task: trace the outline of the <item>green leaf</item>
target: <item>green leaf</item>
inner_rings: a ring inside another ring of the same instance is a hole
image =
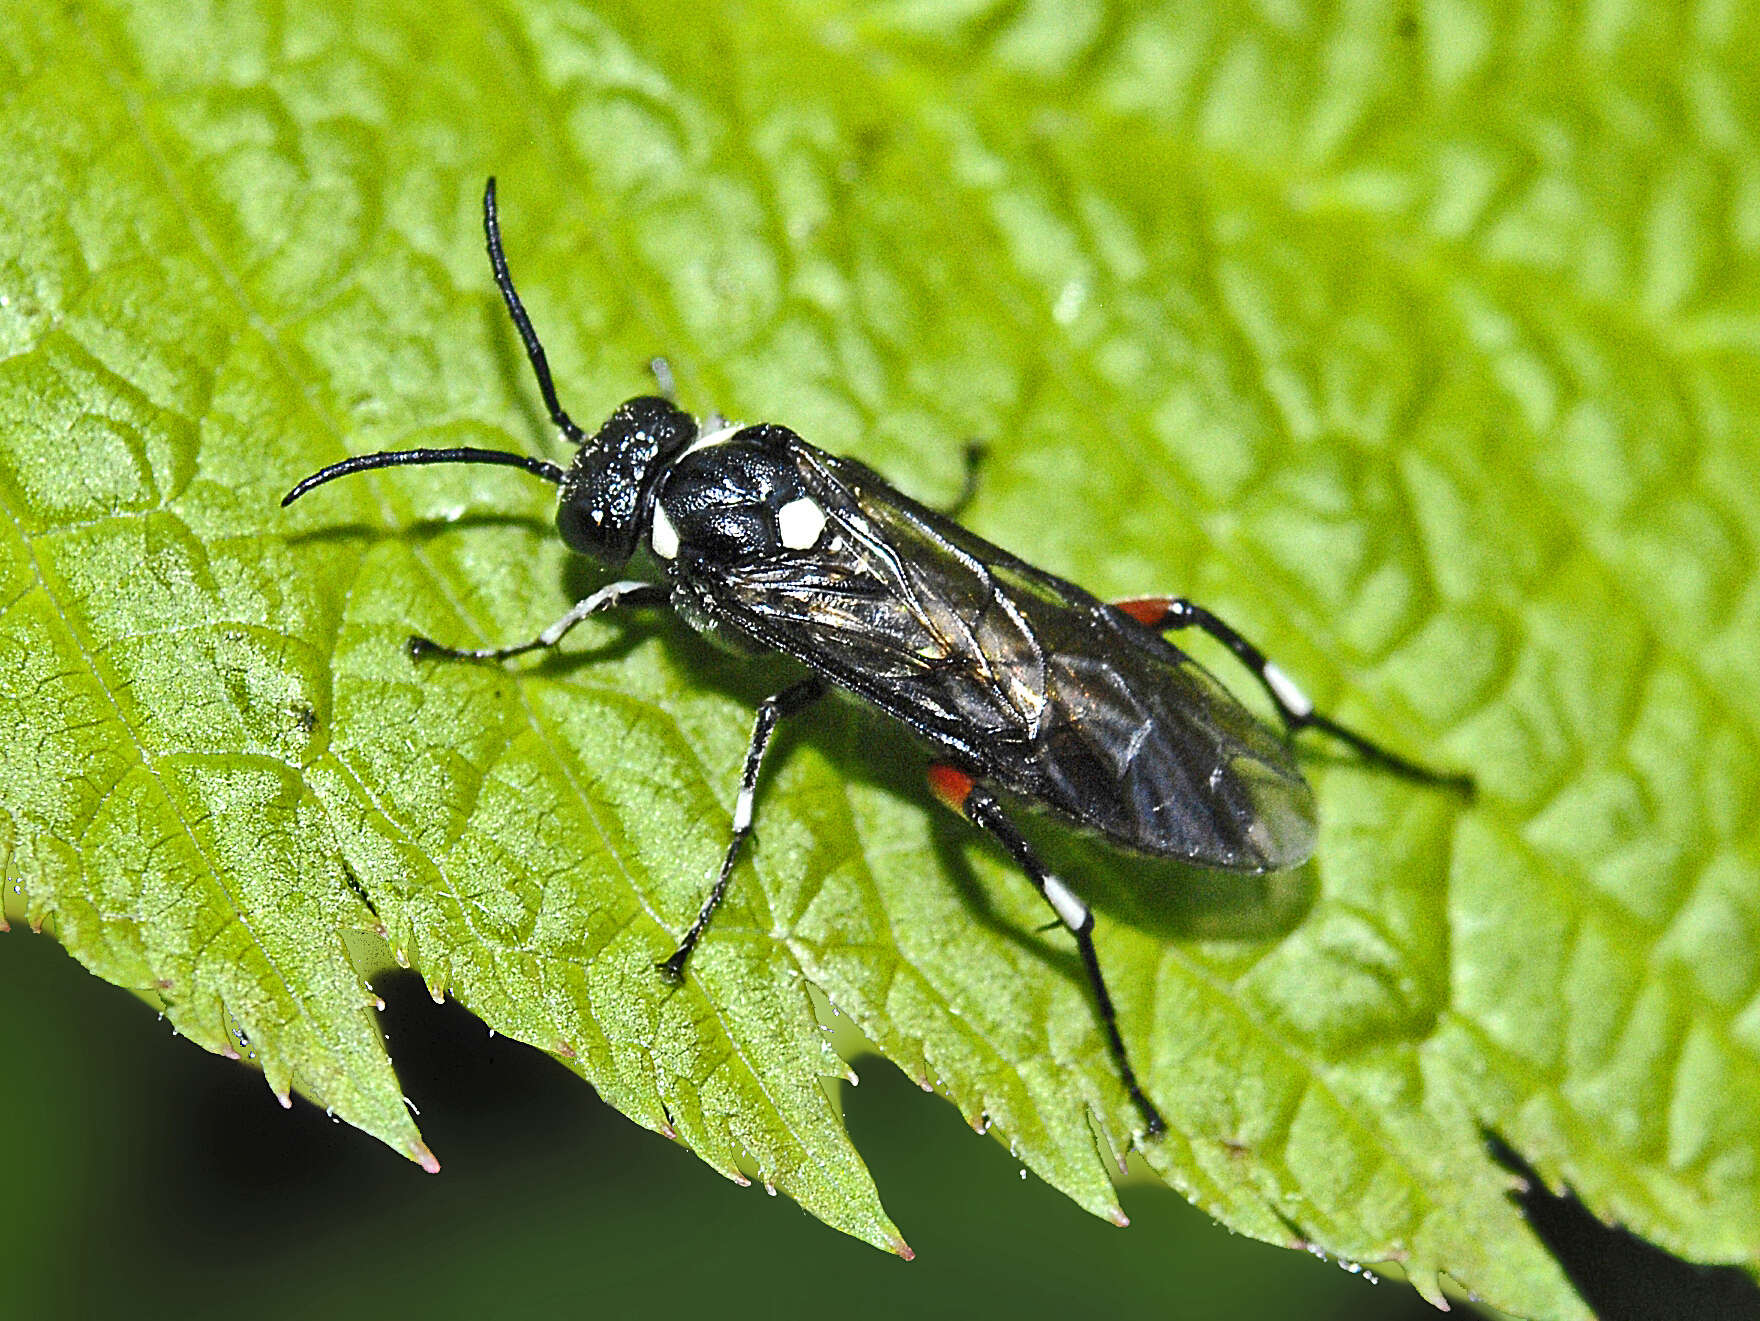
[[[1151,1168],[1237,1231],[1404,1269],[1435,1300],[1440,1275],[1526,1316],[1585,1314],[1514,1208],[1482,1138],[1490,1130],[1595,1210],[1696,1261],[1760,1261],[1760,860],[1754,838],[1760,723],[1760,92],[1754,20],[1733,10],[1596,10],[1555,20],[1457,4],[1220,15],[1207,8],[899,6],[393,5],[348,26],[247,2],[198,15],[170,5],[11,9],[0,20],[0,582],[0,840],[9,915],[44,924],[97,975],[157,998],[178,1030],[425,1161],[373,1019],[374,938],[497,1030],[555,1054],[641,1125],[674,1135],[728,1177],[761,1177],[843,1231],[903,1251],[822,1081],[843,1076],[806,992],[814,984],[885,1053],[1089,1210],[1121,1218],[1108,1167],[1134,1127],[1066,941],[1003,859],[925,799],[915,750],[854,707],[832,711],[779,742],[759,805],[757,847],[679,991],[654,976],[717,866],[752,707],[787,671],[719,654],[664,617],[590,621],[551,659],[505,668],[413,665],[400,644],[413,631],[467,644],[522,639],[601,579],[555,543],[545,489],[516,473],[444,468],[353,477],[282,513],[290,482],[347,452],[460,443],[556,453],[483,261],[476,210],[483,176],[499,174],[509,252],[574,414],[586,422],[643,388],[646,355],[670,355],[690,406],[783,421],[934,501],[957,489],[963,437],[991,443],[972,526],[1104,595],[1189,592],[1261,642],[1330,711],[1409,753],[1478,775],[1474,807],[1314,755],[1322,846],[1300,872],[1252,880],[1147,865],[1041,827],[1034,837],[1101,912],[1098,940],[1132,1049],[1174,1131],[1144,1152]]]

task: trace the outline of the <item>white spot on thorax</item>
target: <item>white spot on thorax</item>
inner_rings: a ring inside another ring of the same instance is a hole
[[[801,496],[782,506],[776,516],[778,534],[783,546],[793,550],[808,550],[817,543],[827,521],[825,511],[810,497]]]
[[[654,513],[651,534],[651,544],[654,554],[663,560],[673,560],[678,552],[680,543],[678,533],[660,502],[656,500],[654,504]]]
[[[698,436],[684,452],[688,453],[726,442],[743,429],[743,424],[728,424],[724,422],[718,428],[705,432],[700,431]]]

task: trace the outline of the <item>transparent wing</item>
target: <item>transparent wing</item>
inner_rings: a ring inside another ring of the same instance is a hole
[[[1218,868],[1258,872],[1296,866],[1313,850],[1315,804],[1284,739],[1265,727],[1201,666],[1160,637],[1072,584],[1042,572],[896,492],[868,468],[799,443],[795,457],[805,482],[827,513],[827,530],[814,548],[747,565],[724,566],[690,587],[712,599],[714,609],[764,644],[789,654],[908,725],[973,771],[1126,847]]]

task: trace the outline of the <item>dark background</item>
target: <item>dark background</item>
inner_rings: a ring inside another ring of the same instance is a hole
[[[539,1053],[495,1037],[457,1006],[434,1006],[414,977],[381,978],[390,1048],[444,1171],[435,1178],[303,1102],[283,1112],[257,1073],[183,1043],[138,1000],[85,974],[50,940],[17,925],[0,943],[0,1115],[6,1137],[0,1219],[7,1264],[0,1316],[356,1317],[613,1316],[926,1316],[1431,1319],[1438,1316],[1402,1281],[1371,1283],[1332,1264],[1230,1235],[1162,1186],[1130,1185],[1123,1196],[1133,1224],[1123,1231],[1089,1216],[1020,1168],[997,1142],[974,1135],[950,1106],[925,1096],[879,1058],[860,1059],[861,1087],[844,1092],[848,1123],[917,1259],[907,1264],[824,1228],[785,1199],[728,1184],[688,1154],[606,1109],[585,1085]],[[1752,1289],[1734,1271],[1701,1272],[1597,1227],[1575,1204],[1537,1197],[1530,1208],[1608,1318],[1757,1316]]]

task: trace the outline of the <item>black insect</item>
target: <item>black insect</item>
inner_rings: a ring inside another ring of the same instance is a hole
[[[1394,755],[1316,711],[1296,685],[1240,634],[1197,604],[1163,596],[1105,604],[1075,585],[1035,568],[900,493],[865,465],[820,451],[780,424],[700,423],[665,397],[631,398],[589,438],[559,405],[544,352],[516,292],[502,251],[493,178],[484,195],[484,227],[495,280],[522,340],[551,420],[580,451],[568,469],[517,453],[467,448],[382,452],[351,458],[312,474],[287,494],[284,505],[340,475],[404,464],[479,463],[516,466],[559,486],[558,531],[569,548],[616,568],[634,559],[663,581],[618,580],[590,594],[530,642],[496,649],[459,649],[412,637],[412,656],[496,661],[555,644],[583,618],[614,606],[672,605],[692,627],[748,650],[784,652],[809,674],[758,706],[720,872],[698,914],[659,969],[676,982],[722,899],[749,831],[762,757],[777,723],[839,687],[906,725],[933,749],[930,783],[939,798],[1000,841],[1074,936],[1121,1081],[1152,1135],[1166,1126],[1134,1074],[1092,940],[1094,917],[1085,902],[1046,869],[1004,811],[995,789],[1099,834],[1124,849],[1247,874],[1298,866],[1315,846],[1315,804],[1286,737],[1306,727],[1324,731],[1372,762],[1412,779],[1471,791],[1469,779],[1438,774]],[[1274,733],[1163,633],[1193,626],[1219,640],[1256,676],[1278,711],[1286,733]]]

